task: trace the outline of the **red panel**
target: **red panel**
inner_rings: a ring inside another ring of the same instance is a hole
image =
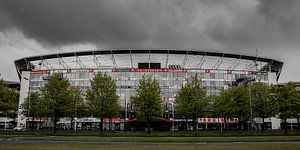
[[[47,70],[35,70],[31,71],[31,74],[47,74],[51,71]]]

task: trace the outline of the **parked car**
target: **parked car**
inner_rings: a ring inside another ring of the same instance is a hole
[[[25,131],[25,128],[23,127],[16,127],[12,130],[17,131]]]

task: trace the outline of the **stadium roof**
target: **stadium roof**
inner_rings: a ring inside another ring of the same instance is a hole
[[[70,69],[79,68],[85,69],[92,68],[104,69],[105,68],[133,68],[137,67],[137,64],[141,62],[150,62],[161,63],[162,68],[166,68],[170,65],[179,65],[183,68],[190,69],[210,69],[231,70],[266,71],[276,72],[278,80],[283,64],[284,63],[277,60],[254,56],[225,53],[205,51],[196,50],[160,49],[114,49],[112,50],[96,50],[72,52],[68,52],[27,57],[15,60],[15,65],[20,78],[21,71],[42,70]]]

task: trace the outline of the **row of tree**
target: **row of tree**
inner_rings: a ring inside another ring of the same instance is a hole
[[[281,86],[275,85],[270,85],[260,82],[255,82],[246,86],[233,86],[223,90],[219,96],[206,96],[205,90],[200,85],[200,81],[194,76],[193,79],[186,84],[182,86],[176,97],[176,101],[177,115],[193,119],[196,126],[196,119],[200,117],[219,117],[224,118],[225,124],[226,126],[226,120],[230,118],[238,118],[239,120],[240,128],[242,131],[245,124],[251,122],[253,127],[254,118],[261,118],[262,122],[259,124],[263,130],[264,119],[277,116],[283,120],[283,127],[287,133],[287,118],[297,118],[298,124],[298,129],[300,126],[299,122],[300,108],[300,91],[294,84],[290,83]],[[195,125],[193,129],[196,129]]]
[[[18,108],[18,93],[15,89],[11,88],[9,88],[5,81],[2,79],[0,79],[0,116],[3,117],[8,117],[12,118],[16,117],[16,113]]]
[[[194,129],[196,129],[197,119],[201,117],[217,117],[228,118],[239,118],[239,123],[242,129],[245,123],[253,120],[253,117],[266,118],[278,115],[286,124],[286,119],[292,117],[296,117],[299,123],[300,105],[300,95],[295,86],[290,83],[283,86],[270,86],[264,83],[256,82],[247,87],[243,86],[230,87],[222,91],[220,96],[207,96],[206,91],[201,85],[196,75],[189,81],[181,87],[175,98],[176,118],[182,118],[194,120]],[[75,117],[79,117],[92,116],[100,118],[100,128],[102,131],[103,121],[104,118],[120,117],[120,106],[118,100],[119,98],[116,92],[116,81],[106,74],[100,72],[95,75],[91,82],[91,87],[83,94],[79,89],[70,86],[69,81],[60,74],[53,74],[51,78],[39,92],[30,93],[22,105],[22,112],[24,116],[37,117],[43,117],[52,118],[55,125],[60,117],[70,117],[73,126],[73,121]],[[149,122],[156,117],[161,117],[163,113],[163,108],[160,101],[161,93],[159,84],[151,75],[144,75],[140,81],[137,88],[136,95],[131,98],[132,107],[136,117]],[[150,123],[148,123],[148,130],[150,133]]]
[[[93,116],[101,118],[101,129],[102,131],[103,119],[107,118],[119,117],[119,110],[118,97],[116,93],[116,84],[114,80],[109,76],[107,74],[99,73],[91,80],[91,88],[87,90],[85,94],[82,93],[80,89],[70,86],[68,79],[62,76],[62,74],[56,73],[51,76],[46,85],[38,91],[30,93],[21,106],[23,116],[34,118],[51,118],[54,124],[53,128],[54,132],[56,129],[56,125],[60,118],[65,117],[70,118],[71,122],[71,129],[73,129],[73,122],[75,117],[82,117]]]

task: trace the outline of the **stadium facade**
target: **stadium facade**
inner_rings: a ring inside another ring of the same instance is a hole
[[[64,76],[69,79],[71,85],[79,88],[83,91],[87,90],[90,86],[90,81],[96,72],[106,72],[116,80],[117,84],[117,94],[120,96],[119,101],[123,111],[125,120],[130,118],[130,97],[135,95],[138,82],[141,78],[143,74],[152,74],[159,83],[162,91],[161,100],[165,105],[165,118],[170,119],[174,119],[174,105],[175,95],[182,85],[196,75],[201,82],[202,86],[207,90],[207,95],[219,95],[221,91],[233,85],[238,79],[249,78],[270,84],[276,84],[280,75],[282,69],[283,63],[277,60],[253,56],[205,51],[195,50],[161,49],[145,49],[141,50],[123,49],[116,49],[112,50],[101,50],[89,51],[69,52],[22,58],[15,61],[15,64],[20,81],[20,94],[19,105],[23,103],[29,92],[35,91],[39,91],[53,73],[58,72],[63,73]],[[20,113],[18,116],[18,126],[26,124],[26,119]]]

